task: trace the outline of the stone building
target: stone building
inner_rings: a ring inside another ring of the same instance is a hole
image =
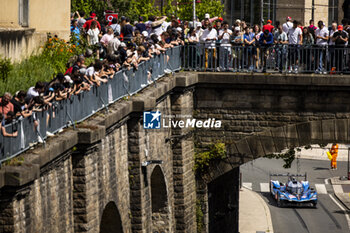
[[[314,18],[315,21],[322,20],[327,24],[331,23],[334,19],[339,22],[344,18],[344,12],[349,10],[349,0],[296,0],[291,2],[290,0],[223,0],[226,9],[224,19],[231,23],[236,19],[242,19],[252,24],[261,24],[261,17],[265,20],[270,19],[274,22],[279,21],[284,24],[286,16],[289,16],[299,21],[304,25],[308,25],[310,19]],[[263,4],[263,11],[261,11],[261,7]]]
[[[14,61],[18,61],[29,55],[43,43],[46,39],[47,33],[57,34],[61,38],[68,39],[70,34],[70,0],[59,0],[61,1],[51,0],[1,0],[0,15],[0,56],[4,56],[10,58]]]

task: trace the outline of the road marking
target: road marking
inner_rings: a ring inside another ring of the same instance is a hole
[[[325,184],[329,184],[329,181],[327,177],[325,180]]]
[[[260,191],[263,192],[270,192],[269,183],[260,183]]]
[[[335,193],[343,193],[343,190],[341,185],[333,185],[334,194]]]
[[[243,182],[242,185],[244,187],[250,190],[252,190],[252,183],[247,183]]]
[[[349,215],[343,206],[341,206],[341,203],[340,205],[330,193],[329,195],[330,197],[333,201],[343,212],[346,218],[348,225],[349,230],[350,228],[350,219]]]
[[[325,184],[315,184],[315,188],[316,188],[318,194],[327,194],[327,192]]]

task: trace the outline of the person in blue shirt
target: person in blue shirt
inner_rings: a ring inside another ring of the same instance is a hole
[[[77,19],[74,19],[72,23],[71,29],[71,33],[73,37],[74,35],[76,39],[76,45],[79,45],[80,37],[80,29],[78,27],[78,23]]]
[[[247,62],[247,64],[242,64],[245,66],[249,66],[249,70],[252,71],[253,71],[254,68],[253,65],[256,58],[256,49],[254,45],[255,43],[255,36],[253,32],[250,32],[250,28],[249,27],[245,27],[244,30],[245,33],[243,35],[243,43],[245,44],[244,55],[245,57],[246,55],[246,59],[243,59],[244,62]]]
[[[267,57],[269,54],[269,47],[273,45],[274,41],[274,38],[272,33],[267,30],[265,30],[261,35],[259,40],[259,44],[261,48],[263,55],[263,68],[262,72],[265,73],[266,71],[266,61]]]

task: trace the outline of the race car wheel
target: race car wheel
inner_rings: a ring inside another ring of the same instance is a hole
[[[317,201],[313,201],[315,202],[312,202],[312,207],[317,208]]]

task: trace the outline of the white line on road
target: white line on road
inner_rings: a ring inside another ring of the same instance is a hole
[[[325,184],[329,184],[329,181],[327,177],[325,180]]]
[[[341,203],[340,205],[330,193],[329,195],[331,199],[332,199],[334,203],[336,203],[337,206],[343,211],[346,218],[348,225],[349,230],[350,228],[350,219],[349,215],[343,206],[341,206]]]
[[[325,184],[315,184],[315,188],[316,188],[318,194],[327,194],[327,192]]]
[[[335,193],[343,193],[343,190],[341,185],[333,185],[333,189]]]
[[[247,183],[243,182],[242,185],[244,187],[250,190],[252,190],[252,183]]]
[[[260,183],[260,191],[263,192],[269,192],[270,191],[269,187],[269,183]]]

